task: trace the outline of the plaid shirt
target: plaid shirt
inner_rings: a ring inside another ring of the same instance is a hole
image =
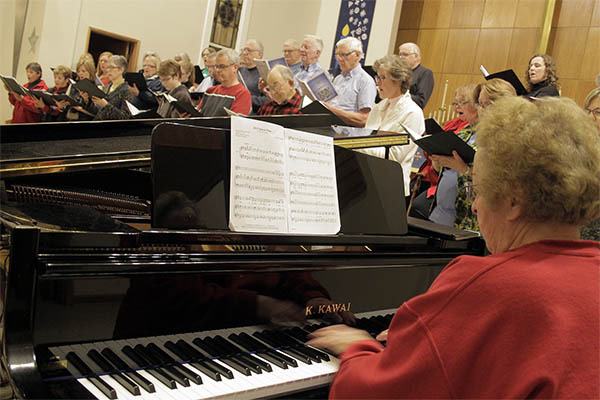
[[[302,99],[297,90],[293,97],[282,104],[279,104],[274,101],[271,101],[262,105],[256,114],[260,115],[278,115],[295,114],[299,114],[302,103]]]

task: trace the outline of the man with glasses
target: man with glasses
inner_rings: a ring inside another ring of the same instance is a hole
[[[376,86],[374,80],[360,65],[360,61],[363,57],[362,43],[359,39],[352,37],[347,37],[338,41],[336,45],[335,56],[342,72],[334,79],[333,84],[338,95],[328,103],[328,108],[350,126],[364,127],[369,113],[374,105],[377,92]]]
[[[268,98],[263,94],[259,87],[260,75],[254,59],[263,59],[264,49],[262,43],[254,39],[249,39],[241,49],[240,58],[240,62],[241,66],[239,72],[247,89],[249,90],[252,96],[252,108],[255,113],[258,110],[262,104],[268,102]]]
[[[271,100],[270,102],[263,104],[256,114],[261,115],[276,115],[299,114],[302,103],[302,99],[298,92],[294,86],[294,80],[292,72],[289,67],[281,65],[276,65],[270,71],[267,78],[267,85],[266,90]]]
[[[215,79],[216,69],[215,67],[217,63],[215,58],[217,57],[216,52],[204,56],[204,64],[208,72],[208,76],[204,78],[198,86],[195,91],[197,92],[204,93],[210,87],[217,85],[219,82]]]
[[[300,73],[302,62],[301,64],[300,48],[300,44],[297,40],[293,39],[287,39],[283,44],[283,55],[287,65],[295,76],[299,71]]]
[[[245,86],[240,83],[238,79],[238,71],[240,63],[240,59],[238,54],[235,50],[229,49],[223,49],[217,52],[215,70],[215,77],[221,84],[207,88],[206,93],[232,96],[235,98],[230,109],[237,113],[248,115],[251,111],[252,102],[250,93]],[[202,105],[202,101],[197,108],[201,111]]]
[[[419,47],[413,43],[408,42],[403,44],[399,48],[399,56],[407,62],[412,70],[412,83],[409,90],[413,101],[419,105],[423,109],[424,109],[432,93],[434,85],[434,79],[432,71],[421,64],[421,52]]]

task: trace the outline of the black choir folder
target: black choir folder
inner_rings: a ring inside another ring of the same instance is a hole
[[[9,90],[15,93],[23,96],[27,95],[27,89],[20,85],[13,77],[0,75],[0,80],[7,86]]]
[[[142,73],[136,72],[125,72],[124,74],[124,78],[128,85],[132,87],[135,85],[140,92],[142,92],[148,90],[148,87],[145,79]]]
[[[96,86],[95,82],[88,79],[82,79],[75,84],[75,88],[81,92],[84,92],[93,97],[106,98],[106,93]]]
[[[475,150],[454,133],[448,132],[440,133],[417,138],[412,131],[401,125],[409,135],[412,141],[429,154],[435,155],[452,156],[452,152],[455,150],[466,164],[472,163],[475,155]]]
[[[527,95],[528,92],[513,70],[511,69],[498,72],[492,74],[488,74],[486,69],[482,65],[480,68],[486,80],[490,80],[495,78],[502,79],[506,81],[512,85],[515,89],[517,95],[522,96]]]

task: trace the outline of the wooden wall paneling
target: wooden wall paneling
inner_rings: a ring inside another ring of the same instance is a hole
[[[519,0],[514,23],[514,28],[537,28],[542,26],[544,15],[546,0]]]
[[[420,23],[424,0],[408,0],[402,2],[399,29],[418,29]]]
[[[554,33],[553,41],[549,47],[548,53],[552,55],[557,65],[557,70],[558,76],[570,79],[578,79],[580,75],[588,31],[588,28],[558,28],[553,29]]]
[[[483,17],[481,25],[482,28],[512,28],[514,24],[517,8],[519,1],[517,0],[486,0],[484,8]]]
[[[576,94],[574,99],[579,105],[583,107],[585,99],[589,93],[596,87],[595,81],[579,80],[577,84]]]
[[[447,48],[449,29],[421,29],[419,33],[418,41],[417,42],[421,49],[422,55],[422,63],[433,71],[436,72],[441,72],[443,68],[444,60]]]
[[[402,43],[410,42],[417,43],[419,35],[419,31],[415,29],[399,29],[397,35],[396,40],[396,44],[394,48],[394,54],[398,54],[398,48]]]
[[[559,74],[559,79],[558,84],[559,82],[561,96],[575,99],[575,97],[577,93],[577,88],[579,80],[575,79],[566,79],[560,78]]]
[[[593,81],[600,72],[600,27],[590,27],[588,34],[583,59],[581,64],[582,66],[579,77],[580,79]]]
[[[513,69],[519,78],[523,80],[522,76],[527,68],[530,57],[536,52],[540,34],[541,33],[539,28],[520,28],[512,30],[512,34],[511,43],[508,56],[507,64],[507,68]]]
[[[481,24],[484,6],[484,1],[478,0],[454,0],[454,3],[452,11],[451,24],[451,28],[479,28]]]
[[[449,28],[451,20],[454,0],[425,0],[423,6],[420,25],[421,29],[445,28]]]
[[[479,34],[480,29],[449,29],[447,48],[444,61],[443,72],[456,74],[465,73],[469,73],[472,71]]]
[[[590,25],[591,17],[593,12],[594,4],[593,0],[557,0],[555,14],[558,14],[556,19],[555,19],[557,27],[587,27]]]
[[[505,70],[507,67],[509,51],[510,51],[512,29],[481,29],[479,36],[476,53],[473,66],[471,73],[475,74],[479,73],[479,66],[483,64],[487,68],[489,72],[495,72]]]
[[[596,0],[594,3],[594,10],[592,16],[591,23],[590,21],[590,26],[595,27],[600,27],[600,0]]]

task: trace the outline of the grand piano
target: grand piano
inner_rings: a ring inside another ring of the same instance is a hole
[[[3,343],[2,374],[3,393],[22,398],[170,399],[295,397],[323,398],[339,364],[337,357],[304,345],[309,332],[329,324],[344,323],[361,328],[374,335],[387,328],[400,303],[425,291],[444,265],[460,254],[483,255],[484,243],[475,235],[405,218],[400,166],[350,149],[407,144],[406,135],[377,132],[362,137],[332,132],[329,115],[261,117],[284,126],[334,136],[336,167],[342,228],[338,235],[282,235],[231,232],[227,229],[228,140],[229,118],[204,118],[171,121],[155,120],[1,126],[0,171],[1,176],[0,245]],[[205,135],[216,139],[203,146]]]

